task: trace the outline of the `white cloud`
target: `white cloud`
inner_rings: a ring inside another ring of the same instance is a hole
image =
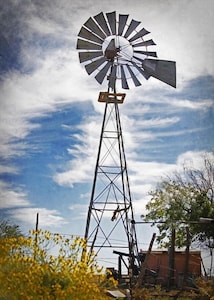
[[[14,207],[23,207],[31,205],[27,199],[27,194],[24,192],[19,188],[15,188],[12,186],[2,181],[0,181],[0,200],[1,198],[0,205],[0,209],[4,209]]]
[[[187,151],[187,152],[180,154],[177,159],[177,165],[180,166],[186,165],[192,168],[200,169],[203,168],[204,164],[204,158],[209,158],[211,162],[214,154],[212,152],[202,151]]]
[[[161,163],[155,162],[133,161],[129,161],[129,169],[131,189],[134,195],[135,200],[139,199],[144,201],[145,198],[148,199],[148,193],[153,189],[154,189],[157,184],[163,180],[163,178],[176,169],[176,165],[174,164]]]
[[[26,224],[27,226],[31,226],[33,227],[31,228],[35,228],[36,220],[36,216],[38,212],[39,214],[39,228],[45,229],[48,228],[52,229],[54,227],[59,227],[63,225],[67,224],[67,222],[60,214],[57,210],[50,210],[46,208],[23,208],[19,209],[15,209],[11,210],[8,212],[9,216],[17,222],[22,224]]]
[[[176,123],[180,121],[180,118],[178,117],[170,117],[172,118],[166,117],[168,118],[153,118],[145,120],[138,120],[136,123],[137,127],[146,128],[152,128],[156,127],[161,128],[169,126]]]
[[[4,174],[8,173],[13,174],[17,174],[18,172],[18,171],[17,167],[15,167],[13,166],[0,164],[0,174]]]
[[[194,111],[202,111],[213,106],[213,100],[193,101],[187,97],[181,100],[176,97],[183,90],[183,83],[188,83],[190,79],[203,75],[214,75],[213,55],[214,39],[211,30],[213,26],[213,1],[189,1],[185,0],[177,1],[162,1],[154,0],[127,2],[124,7],[124,1],[88,1],[82,5],[77,1],[45,1],[42,5],[28,2],[19,10],[17,6],[11,6],[20,23],[18,36],[22,41],[19,58],[22,65],[22,72],[14,71],[8,72],[1,83],[0,120],[0,137],[1,141],[0,154],[5,158],[9,158],[19,155],[25,155],[30,146],[25,143],[25,138],[34,130],[40,126],[35,119],[62,108],[74,102],[84,105],[84,101],[91,101],[96,112],[103,113],[104,106],[97,103],[98,94],[100,90],[106,90],[107,86],[100,86],[95,80],[93,74],[89,76],[79,62],[76,44],[77,35],[81,27],[88,18],[95,15],[101,11],[108,12],[113,8],[119,13],[130,14],[130,18],[141,21],[143,26],[152,32],[150,36],[158,44],[155,48],[160,58],[164,59],[175,60],[177,64],[178,89],[174,90],[155,79],[144,80],[143,86],[126,92],[127,94],[121,116],[126,149],[129,158],[128,165],[130,170],[131,188],[134,194],[134,202],[138,211],[148,198],[148,191],[152,189],[162,176],[181,166],[183,160],[200,156],[195,152],[188,152],[178,156],[177,164],[162,164],[155,162],[144,162],[144,157],[139,157],[136,152],[138,145],[168,135],[183,134],[184,131],[171,131],[155,134],[148,128],[166,127],[180,122],[178,117],[168,117],[152,118],[148,120],[142,118],[147,113],[152,113],[155,104],[161,104],[155,108],[155,112],[162,114],[166,108],[160,105],[166,103],[168,112],[186,109]],[[76,159],[66,163],[61,172],[55,174],[54,180],[60,185],[72,186],[78,182],[88,182],[93,174],[101,125],[101,114],[93,119],[89,119],[78,128],[82,130],[82,134],[76,137],[78,142],[84,142],[66,150]],[[30,208],[30,203],[25,192],[1,182],[1,208],[22,207],[26,208],[14,210],[10,215],[18,220],[24,221],[34,226],[36,212],[41,213],[40,222],[41,226],[58,226],[66,222],[57,210],[49,210],[45,208]],[[16,173],[20,171],[17,166],[4,166],[0,168],[2,172]],[[140,121],[135,120],[138,116],[143,116]],[[13,5],[17,1],[10,1]]]
[[[69,3],[65,1],[60,5],[55,1],[49,5],[45,4],[41,7],[34,4],[21,10],[25,12],[25,18],[20,18],[23,38],[24,42],[21,50],[23,61],[28,63],[25,67],[33,70],[27,74],[13,73],[4,81],[1,90],[1,139],[4,146],[1,152],[8,153],[13,153],[9,140],[26,137],[28,133],[35,129],[37,125],[30,122],[32,118],[37,117],[57,109],[61,105],[69,104],[74,101],[84,101],[89,98],[93,103],[97,101],[99,86],[92,76],[88,76],[83,67],[79,65],[78,56],[75,46],[78,30],[86,20],[90,13],[86,8],[91,6],[88,4],[84,7],[79,7],[77,2]],[[157,47],[161,53],[169,52],[169,49],[175,49],[170,54],[182,67],[179,71],[178,78],[186,76],[191,68],[196,68],[192,77],[198,76],[204,72],[204,68],[210,68],[211,64],[206,62],[212,60],[207,53],[213,46],[214,42],[212,36],[207,36],[201,33],[209,32],[211,19],[209,8],[213,5],[209,0],[205,5],[198,1],[190,2],[182,1],[186,5],[171,3],[166,13],[167,2],[158,3],[158,9],[153,9],[157,2],[147,0],[145,14],[134,11],[132,5],[127,4],[127,13],[133,13],[133,18],[139,18],[146,26],[150,24],[152,30],[159,39]],[[183,108],[200,109],[213,105],[212,100],[197,103],[186,100],[171,100],[167,104]],[[60,41],[58,46],[46,47],[41,43],[32,44],[35,32],[39,40],[50,35],[52,40]],[[96,0],[91,11],[96,11],[110,9],[107,4],[100,5]],[[194,59],[185,53],[194,49],[197,63],[193,63]],[[151,80],[149,84],[145,83],[145,87],[150,89],[156,81]],[[115,8],[120,12],[122,3],[118,2]],[[202,55],[202,47],[206,46],[206,56]],[[101,106],[94,105],[96,110],[102,110]],[[61,41],[66,39],[66,45]],[[202,43],[205,38],[207,43]],[[140,2],[137,7],[141,7]]]
[[[87,205],[85,204],[73,204],[68,208],[73,212],[74,212],[74,217],[73,215],[72,220],[83,220],[85,221],[87,217],[88,203]],[[78,214],[76,213],[75,212],[78,212]]]
[[[70,166],[68,170],[63,172],[57,173],[59,174],[54,175],[53,180],[60,185],[74,187],[72,186],[76,183],[82,183],[87,182],[91,179],[92,171],[91,164],[90,164],[88,159],[79,158],[74,161],[75,162],[70,162]]]
[[[145,211],[145,204],[150,200],[149,192],[155,189],[158,183],[171,176],[173,176],[174,172],[182,173],[184,166],[189,166],[192,168],[196,168],[201,169],[204,164],[204,157],[213,157],[213,154],[211,152],[201,151],[188,151],[179,155],[175,164],[160,163],[154,162],[131,162],[129,170],[130,172],[131,191],[133,192],[133,201],[136,213],[143,213],[140,211]]]
[[[146,205],[151,199],[150,192],[155,190],[158,184],[167,178],[172,177],[175,172],[182,173],[184,165],[193,168],[199,168],[203,167],[203,162],[204,156],[212,158],[213,156],[212,152],[198,151],[188,151],[179,155],[175,164],[167,164],[152,162],[131,162],[129,170],[131,175],[130,176],[130,182],[132,197],[132,201],[135,218],[136,221],[141,221],[140,216],[147,213],[146,209]],[[141,232],[139,232],[138,239],[141,235]],[[149,232],[152,231],[150,227]]]
[[[76,157],[65,165],[67,166],[63,168],[65,170],[55,174],[53,178],[55,182],[56,182],[60,185],[67,185],[73,187],[73,184],[80,182],[82,183],[91,180],[95,164],[95,158],[97,154],[99,131],[100,133],[100,124],[96,121],[99,120],[100,116],[96,117],[89,117],[85,122],[77,127],[81,130],[81,134],[77,135],[76,133],[75,137],[78,143],[74,144],[71,149],[67,149],[68,153]]]
[[[194,110],[205,111],[210,108],[212,108],[214,104],[214,100],[208,99],[203,99],[203,101],[193,101],[186,99],[170,99],[166,100],[166,101],[168,105],[184,109]]]
[[[2,155],[6,156],[11,154],[15,155],[15,149],[14,144],[9,142],[25,138],[29,133],[40,126],[39,124],[31,123],[31,120],[43,116],[48,113],[55,111],[58,107],[66,105],[70,103],[79,101],[80,103],[89,97],[93,93],[90,88],[82,90],[79,89],[80,83],[80,65],[72,62],[72,53],[64,51],[56,51],[44,60],[41,66],[31,74],[25,75],[14,73],[11,77],[4,80],[1,89],[1,99],[0,126],[1,146],[0,150]],[[17,155],[27,146],[23,144],[23,149],[16,148]]]

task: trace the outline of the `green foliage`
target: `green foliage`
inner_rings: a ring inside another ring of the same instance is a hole
[[[153,221],[156,223],[160,233],[157,240],[161,246],[168,247],[172,228],[176,229],[176,237],[175,244],[179,247],[186,245],[186,234],[185,227],[188,226],[191,234],[192,240],[208,246],[213,248],[214,232],[214,224],[205,224],[199,223],[199,217],[214,218],[214,160],[210,159],[204,158],[204,168],[200,170],[185,168],[181,174],[176,173],[173,179],[169,178],[161,183],[157,189],[151,192],[151,200],[147,203],[146,208],[148,212],[146,216],[142,216],[145,221]]]
[[[9,221],[5,220],[0,220],[0,238],[1,238],[18,237],[22,235],[18,225],[11,224]]]

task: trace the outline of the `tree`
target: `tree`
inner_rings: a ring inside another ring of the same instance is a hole
[[[22,235],[21,231],[18,225],[12,224],[7,220],[2,220],[4,219],[0,220],[0,239],[3,238],[18,237]]]
[[[99,299],[101,300],[108,299],[105,293],[106,288],[112,286],[116,283],[111,277],[109,278],[105,272],[97,264],[94,256],[86,253],[86,243],[83,239],[76,237],[70,238],[66,238],[58,234],[52,234],[47,231],[33,231],[29,237],[7,238],[0,239],[0,278],[1,282],[0,289],[1,300],[14,299],[32,300],[36,299],[57,300],[66,299],[64,300],[75,299],[83,300],[90,299]],[[82,257],[83,249],[86,254]]]
[[[157,240],[161,246],[169,246],[172,227],[176,229],[176,234],[175,245],[181,247],[185,245],[186,241],[186,234],[184,228],[188,225],[191,236],[193,241],[204,245],[210,248],[214,248],[214,223],[206,224],[201,224],[199,221],[200,217],[210,218],[214,219],[214,155],[212,152],[212,155],[203,157],[203,165],[200,169],[193,168],[193,166],[184,166],[183,171],[179,173],[175,173],[162,182],[156,189],[150,193],[151,199],[146,206],[148,213],[143,217],[145,221],[152,221],[157,222],[157,227],[160,233]]]

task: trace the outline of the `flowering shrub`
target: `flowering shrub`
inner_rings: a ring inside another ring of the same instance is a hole
[[[32,231],[29,237],[5,238],[0,239],[0,300],[20,299],[25,300],[43,299],[48,300],[56,299],[75,300],[97,299],[101,300],[108,299],[105,293],[106,288],[111,287],[117,283],[110,277],[97,265],[95,257],[86,252],[86,242],[78,237],[71,239],[65,238],[61,235],[39,230],[40,231]]]

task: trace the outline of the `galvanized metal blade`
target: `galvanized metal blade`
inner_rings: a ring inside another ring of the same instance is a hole
[[[144,59],[134,56],[133,57],[133,58],[141,62],[142,64],[144,61]]]
[[[133,47],[150,46],[155,45],[157,44],[151,39],[150,40],[144,41],[136,44],[132,44]]]
[[[151,76],[175,88],[176,88],[176,64],[174,61],[158,60],[149,59],[145,59],[143,63],[142,64],[143,67],[150,75]]]
[[[141,85],[140,81],[139,81],[134,73],[129,65],[127,65],[127,67],[131,76],[132,79],[135,85],[136,86],[140,86]]]
[[[133,42],[133,41],[137,40],[137,39],[142,37],[151,32],[148,31],[144,28],[142,29],[137,33],[130,39],[129,38],[129,42]]]
[[[82,38],[92,41],[99,44],[102,44],[104,40],[95,35],[90,31],[88,30],[84,27],[82,27],[78,35],[79,36]]]
[[[143,75],[146,80],[148,80],[150,76],[149,73],[139,66],[134,62],[133,63],[133,64],[138,71]]]
[[[142,51],[134,50],[133,52],[136,54],[142,54],[148,56],[157,57],[157,53],[152,51]]]
[[[115,12],[107,13],[106,14],[108,20],[112,35],[116,35],[116,12],[114,11]]]
[[[77,49],[88,50],[102,50],[102,46],[97,44],[91,43],[91,42],[80,39],[78,39],[77,42]]]
[[[106,65],[105,63],[105,66],[99,71],[95,77],[96,81],[97,80],[101,85],[103,81],[106,76],[108,71],[111,66],[111,62],[108,61]]]
[[[120,68],[121,68],[121,78],[122,88],[125,89],[129,89],[129,87],[126,79],[125,72],[123,66],[122,64]]]
[[[95,51],[91,52],[79,52],[79,57],[80,63],[90,60],[94,59],[98,57],[103,56],[103,52],[101,51]]]
[[[103,32],[92,18],[90,17],[84,24],[84,26],[88,28],[94,33],[100,37],[104,39],[105,39],[106,36],[105,35]]]
[[[110,31],[105,18],[103,12],[100,13],[93,18],[97,21],[97,22],[101,28],[105,33],[107,36],[111,35]]]
[[[109,76],[109,87],[113,89],[113,90],[115,89],[116,77],[117,71],[117,67],[115,64],[112,68],[111,72]]]
[[[107,61],[105,57],[102,57],[92,62],[85,66],[85,68],[87,72],[89,75],[94,72],[97,68],[105,62]]]
[[[128,16],[130,15],[123,15],[119,14],[119,20],[118,31],[118,35],[122,36],[123,31],[127,22]]]
[[[129,25],[127,30],[124,35],[125,39],[126,38],[136,29],[136,27],[142,22],[136,21],[132,19],[131,23]]]

